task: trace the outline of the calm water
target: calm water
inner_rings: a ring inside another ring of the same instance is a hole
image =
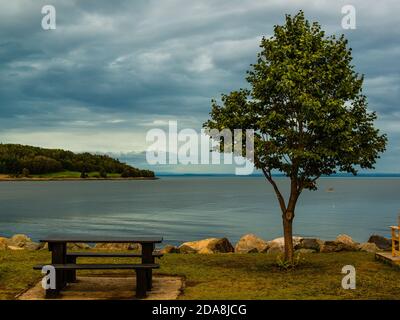
[[[29,234],[35,240],[51,232],[81,233],[122,236],[127,235],[163,235],[166,243],[176,244],[185,241],[209,237],[227,236],[233,243],[245,233],[255,233],[266,239],[270,239],[281,236],[282,229],[279,210],[273,190],[262,177],[163,177],[159,180],[151,181],[22,182],[0,182],[0,235],[7,236],[17,233]],[[330,239],[341,233],[350,234],[356,241],[366,241],[371,233],[389,235],[388,226],[397,222],[397,217],[400,206],[400,178],[322,178],[319,183],[319,191],[303,193],[299,201],[294,227],[297,235]],[[279,184],[283,187],[287,187],[286,179],[278,178]]]

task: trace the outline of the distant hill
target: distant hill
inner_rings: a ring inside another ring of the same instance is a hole
[[[117,174],[123,177],[154,177],[154,172],[149,170],[141,170],[121,162],[106,155],[101,155],[86,153],[75,153],[60,149],[48,149],[24,145],[14,144],[0,144],[0,174],[19,175],[35,174],[34,175],[63,172],[63,171],[80,172],[85,176],[86,173],[93,172],[99,172],[103,178],[108,174]]]

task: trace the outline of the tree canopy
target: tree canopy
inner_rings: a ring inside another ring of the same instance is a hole
[[[352,59],[351,52],[345,37],[326,36],[318,22],[311,23],[305,19],[304,14],[301,10],[296,16],[286,15],[286,24],[274,26],[274,35],[261,41],[261,50],[247,74],[247,80],[251,88],[243,88],[221,96],[221,103],[212,100],[211,119],[203,125],[211,129],[254,129],[254,164],[256,168],[261,169],[268,180],[273,186],[279,201],[284,219],[291,224],[297,200],[303,189],[317,189],[317,178],[323,175],[330,175],[340,171],[355,174],[361,169],[372,169],[380,153],[385,151],[387,138],[374,127],[376,113],[367,111],[367,98],[362,92],[363,76],[358,74],[351,63]],[[283,172],[291,181],[290,197],[286,202],[272,176],[273,171]],[[291,240],[285,235],[285,244],[291,244]]]

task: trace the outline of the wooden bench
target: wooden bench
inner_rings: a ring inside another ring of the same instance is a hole
[[[143,254],[139,253],[130,253],[120,252],[122,253],[116,252],[69,252],[65,254],[67,255],[65,256],[73,258],[84,257],[121,257],[121,258],[125,257],[130,258],[128,257],[137,258],[141,258]],[[163,254],[158,252],[153,252],[152,255],[155,258],[160,258],[164,255]]]
[[[147,286],[146,271],[159,268],[159,264],[80,264],[68,263],[66,264],[51,264],[55,269],[57,271],[65,271],[69,272],[71,271],[76,272],[76,270],[135,270],[136,274],[136,297],[141,298],[145,297],[148,289]],[[59,291],[64,288],[57,287],[57,283],[55,289],[46,289],[46,298],[49,298],[57,296]],[[38,265],[34,266],[34,270],[41,270],[46,265]]]
[[[76,264],[78,258],[86,257],[87,258],[105,258],[110,257],[110,258],[114,257],[119,258],[141,258],[143,254],[139,253],[129,253],[109,252],[66,252],[66,264]],[[76,282],[76,269],[71,270],[67,271],[66,280],[68,282]],[[153,252],[152,255],[153,258],[161,258],[164,254],[157,252]],[[151,286],[151,282],[149,285]]]

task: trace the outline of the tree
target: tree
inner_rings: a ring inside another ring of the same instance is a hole
[[[105,169],[103,168],[101,168],[99,174],[101,178],[107,178],[107,173]]]
[[[262,39],[257,61],[247,73],[247,79],[251,89],[241,89],[221,96],[221,106],[216,100],[212,100],[211,119],[203,125],[211,129],[254,129],[254,166],[262,172],[275,191],[281,210],[285,244],[285,261],[293,262],[294,252],[293,248],[292,227],[297,202],[302,191],[306,189],[317,190],[317,179],[323,175],[331,175],[337,172],[346,172],[356,175],[359,169],[372,169],[380,153],[385,151],[387,138],[374,128],[375,112],[367,112],[367,99],[362,93],[363,76],[356,73],[351,63],[351,49],[347,49],[347,41],[343,35],[338,39],[334,36],[326,37],[319,24],[315,22],[311,24],[304,18],[304,13],[301,11],[294,16],[286,15],[286,23],[282,26],[274,26],[274,36]],[[290,193],[286,200],[274,177],[272,172],[280,172],[290,179]],[[231,152],[223,149],[223,144],[219,143],[223,152]],[[245,143],[242,141],[231,141],[231,143]]]
[[[26,168],[25,167],[22,171],[22,176],[25,177],[29,177],[30,175],[30,171]]]
[[[125,168],[121,174],[122,179],[123,178],[127,178],[131,176],[131,172],[130,172],[129,168]]]
[[[84,171],[82,171],[80,175],[81,180],[82,179],[85,179],[89,177],[87,173]]]
[[[121,177],[125,178],[134,177],[139,177],[148,175],[146,170],[141,170],[139,171],[138,169],[127,166],[123,171],[121,174]]]

